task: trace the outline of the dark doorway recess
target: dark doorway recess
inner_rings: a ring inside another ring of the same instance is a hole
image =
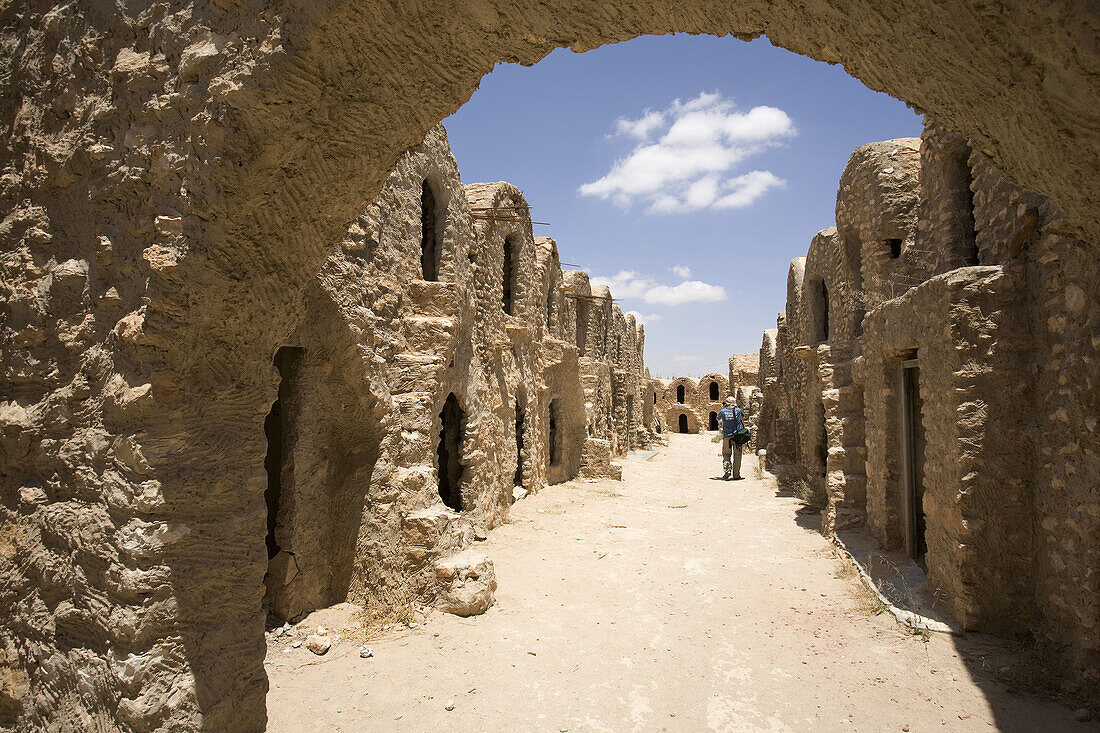
[[[503,271],[502,304],[504,312],[509,315],[513,315],[514,305],[514,288],[515,284],[514,261],[514,247],[511,237],[504,239],[503,248]]]
[[[712,411],[709,416],[709,430],[713,431],[717,431],[719,428],[717,416],[717,413]]]
[[[632,423],[634,404],[634,398],[633,394],[628,394],[626,401],[625,432],[625,448],[629,451],[632,447],[632,432],[633,428]]]
[[[456,511],[462,511],[461,482],[463,467],[460,461],[464,414],[455,395],[451,393],[447,398],[440,416],[441,424],[437,454],[438,458],[439,494],[445,505]]]
[[[903,240],[899,238],[891,238],[886,240],[886,244],[892,259],[896,259],[900,258],[903,242]]]
[[[826,342],[829,338],[829,298],[827,285],[822,278],[812,294],[814,300],[813,305],[813,309],[816,325],[816,342]]]
[[[902,362],[902,449],[904,487],[902,515],[905,521],[905,538],[906,552],[925,570],[926,540],[925,534],[926,524],[923,502],[924,489],[923,482],[923,471],[925,455],[925,438],[922,420],[922,401],[919,384],[919,366],[916,358]]]
[[[421,242],[421,260],[423,279],[429,281],[434,281],[438,279],[438,267],[439,261],[437,219],[437,206],[435,196],[429,183],[425,180],[422,185],[421,206],[422,237]]]
[[[712,381],[709,386],[710,400],[715,401],[719,400],[719,387],[718,382]]]
[[[276,531],[280,502],[283,490],[284,477],[288,479],[293,469],[287,449],[288,443],[292,442],[295,430],[292,397],[297,389],[298,377],[304,350],[296,347],[282,347],[277,352],[273,362],[280,376],[278,396],[265,420],[264,426],[267,443],[267,451],[264,463],[267,476],[267,487],[265,491],[265,500],[267,508],[267,530],[266,541],[269,560],[281,550],[276,541]]]
[[[550,401],[548,412],[548,461],[550,466],[557,465],[560,456],[559,447],[560,437],[558,433],[558,401],[556,399]]]
[[[587,336],[590,305],[584,297],[576,296],[576,341],[578,352],[578,356],[587,356]]]
[[[683,385],[677,385],[677,402],[681,404],[685,403],[685,389]]]
[[[680,414],[678,420],[678,428],[680,433],[688,433],[688,420],[686,414]]]
[[[515,413],[515,427],[517,459],[517,465],[514,480],[514,485],[519,486],[523,486],[524,450],[525,411],[517,398]]]
[[[820,474],[824,479],[827,475],[828,443],[828,430],[824,405],[822,402],[818,402],[818,415],[820,427],[820,436],[818,441],[817,450],[820,467]]]

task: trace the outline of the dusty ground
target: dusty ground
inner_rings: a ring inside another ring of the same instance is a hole
[[[375,657],[361,660],[356,639],[337,642],[325,657],[274,645],[268,655],[270,730],[275,731],[743,731],[1095,731],[1098,726],[1075,722],[1072,711],[1022,693],[1010,694],[957,649],[952,637],[936,635],[927,640],[905,634],[888,615],[874,615],[857,579],[836,560],[830,544],[799,514],[794,499],[777,497],[774,485],[755,479],[727,483],[710,479],[720,474],[719,446],[707,436],[672,435],[672,445],[647,461],[625,460],[624,482],[560,484],[514,506],[511,524],[497,529],[481,547],[494,559],[500,585],[495,606],[482,617],[466,619],[435,613],[414,629],[371,641]],[[744,474],[754,476],[754,460],[745,458]]]

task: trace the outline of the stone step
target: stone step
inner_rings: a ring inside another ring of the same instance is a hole
[[[431,392],[413,391],[404,393],[394,394],[393,397],[397,410],[399,422],[402,430],[429,433],[433,423],[433,416],[434,406]]]
[[[410,353],[401,353],[394,356],[390,365],[390,376],[391,388],[394,393],[431,392],[438,386],[441,374],[447,366],[443,358],[432,354]]]
[[[454,319],[449,317],[435,316],[412,316],[404,319],[406,338],[410,352],[430,355],[447,353],[451,350],[455,324]]]
[[[415,280],[408,283],[409,299],[413,307],[413,311],[419,315],[441,317],[454,317],[457,312],[457,287],[455,283],[447,282]]]

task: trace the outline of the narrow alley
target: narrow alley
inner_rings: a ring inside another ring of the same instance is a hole
[[[623,481],[576,481],[550,486],[512,508],[511,522],[493,531],[482,546],[494,558],[499,586],[495,606],[480,617],[462,618],[435,612],[412,628],[367,640],[374,657],[360,658],[361,633],[352,621],[324,658],[280,642],[268,649],[268,729],[274,731],[744,731],[1088,731],[1095,727],[1074,721],[1072,711],[1022,693],[1010,693],[958,645],[974,641],[910,635],[887,614],[876,614],[872,598],[815,527],[819,516],[799,514],[796,499],[777,495],[774,480],[759,479],[754,458],[746,455],[742,482],[720,482],[719,446],[705,435],[670,435],[670,446],[624,459]]]

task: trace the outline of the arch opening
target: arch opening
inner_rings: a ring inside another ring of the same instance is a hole
[[[719,384],[715,381],[711,381],[709,387],[709,395],[711,401],[717,401],[719,398]]]
[[[685,388],[682,384],[677,386],[677,402],[681,404],[685,403]]]
[[[463,504],[461,490],[461,481],[464,468],[461,462],[462,434],[465,415],[454,393],[449,393],[440,415],[441,426],[437,448],[438,470],[438,492],[445,505],[455,511],[463,511]]]
[[[516,467],[514,478],[513,485],[518,486],[524,486],[524,481],[523,475],[524,469],[524,449],[525,423],[525,411],[518,397],[515,408],[515,429],[516,451]]]
[[[437,204],[435,196],[430,183],[426,180],[422,183],[421,198],[421,270],[423,279],[427,281],[438,281],[439,254],[438,237]]]
[[[680,413],[678,420],[678,429],[680,433],[689,433],[688,419],[686,414]]]
[[[549,405],[548,412],[548,463],[551,467],[559,465],[560,460],[560,447],[561,437],[558,430],[559,416],[559,404],[557,399],[552,399]]]
[[[515,246],[511,236],[504,238],[503,246],[502,299],[502,306],[506,315],[513,315],[515,303]]]
[[[709,413],[709,424],[708,429],[711,431],[717,431],[719,427],[717,416],[717,414],[714,410]]]

